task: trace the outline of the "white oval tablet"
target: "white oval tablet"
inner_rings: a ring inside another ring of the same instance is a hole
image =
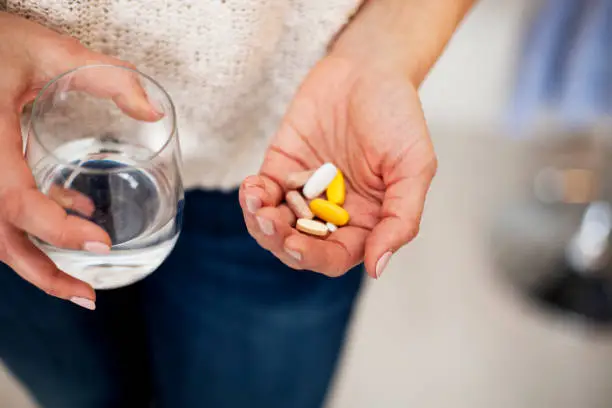
[[[304,186],[302,191],[304,196],[308,199],[313,199],[319,196],[324,192],[335,177],[337,173],[337,167],[331,163],[325,163],[313,173]]]
[[[297,220],[296,227],[297,230],[305,233],[310,235],[323,237],[328,234],[328,229],[326,225],[321,222],[309,219],[302,218]]]

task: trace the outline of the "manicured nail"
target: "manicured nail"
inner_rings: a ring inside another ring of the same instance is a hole
[[[154,106],[151,110],[152,116],[160,119],[164,117],[165,115],[165,114],[161,109],[159,110],[155,107]]]
[[[73,297],[69,299],[71,300],[70,301],[77,305],[87,309],[90,310],[94,310],[97,308],[96,307],[95,303],[91,300],[85,298],[79,297]]]
[[[258,197],[254,196],[246,196],[245,202],[246,201],[247,210],[252,214],[254,214],[261,208],[262,204],[261,200]]]
[[[258,223],[261,230],[264,234],[265,235],[270,236],[274,235],[275,232],[273,222],[265,218],[261,217],[256,217]]]
[[[69,209],[73,207],[74,205],[74,200],[70,197],[66,195],[62,196],[60,196],[58,200],[60,205],[64,208],[67,209]]]
[[[379,279],[387,266],[392,255],[392,252],[388,251],[381,256],[376,265],[375,274],[376,272],[376,278]]]
[[[95,211],[95,206],[92,201],[87,198],[83,197],[78,197],[74,199],[72,204],[70,208],[74,210],[87,217],[90,217]]]
[[[301,261],[302,259],[302,254],[299,252],[291,249],[285,248],[285,251],[286,253],[297,261]]]
[[[91,252],[97,254],[108,254],[110,251],[110,247],[107,245],[103,243],[99,242],[86,242],[83,247],[85,251]]]

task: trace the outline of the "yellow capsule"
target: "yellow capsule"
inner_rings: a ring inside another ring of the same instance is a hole
[[[341,207],[331,202],[321,199],[315,199],[310,202],[310,208],[314,215],[320,219],[333,224],[339,227],[347,224],[349,220],[349,215],[347,211]]]
[[[345,200],[346,189],[343,175],[341,171],[337,169],[337,174],[328,187],[326,191],[327,200],[332,203],[339,205],[343,205]]]

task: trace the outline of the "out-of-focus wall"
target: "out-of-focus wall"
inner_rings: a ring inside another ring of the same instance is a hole
[[[497,133],[492,130],[499,126],[513,81],[517,54],[522,41],[522,32],[526,21],[528,21],[537,0],[482,0],[468,17],[422,88],[421,96],[426,115],[432,127],[437,128],[443,126],[476,128],[494,137],[498,137]]]

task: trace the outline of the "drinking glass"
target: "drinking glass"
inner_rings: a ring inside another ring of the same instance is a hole
[[[144,278],[158,268],[174,247],[180,232],[184,195],[181,173],[181,159],[174,105],[168,93],[152,78],[134,70],[113,65],[94,65],[81,67],[61,75],[47,84],[37,96],[32,106],[26,145],[26,158],[40,190],[62,206],[68,214],[82,217],[102,227],[110,236],[112,243],[110,254],[102,254],[59,248],[32,236],[32,241],[63,271],[92,285],[93,289],[110,289],[125,286]],[[159,116],[153,121],[139,120],[125,96],[140,91],[142,102],[148,100]]]

